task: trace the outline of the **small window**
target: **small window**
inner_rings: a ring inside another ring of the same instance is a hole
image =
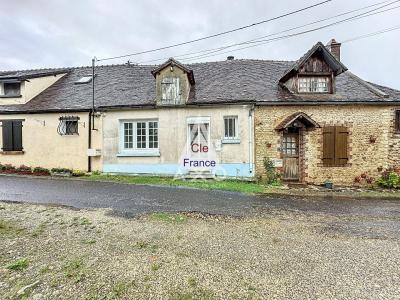
[[[162,103],[167,104],[179,104],[180,102],[180,89],[179,78],[171,77],[167,77],[162,80],[161,85],[161,99]]]
[[[75,80],[75,84],[86,84],[91,82],[92,80],[92,76],[90,75],[88,76],[84,76],[79,79],[76,82]]]
[[[228,117],[224,117],[224,139],[229,139],[234,140],[238,139],[238,117],[236,116],[226,116]]]
[[[2,148],[3,151],[21,151],[23,150],[22,143],[22,121],[20,120],[3,120],[2,123],[2,137],[3,141]]]
[[[328,93],[329,91],[329,82],[328,77],[300,77],[298,80],[298,89],[300,93]]]
[[[127,121],[122,123],[122,131],[123,135],[122,139],[122,150],[143,150],[158,149],[158,121],[152,121]]]
[[[396,133],[400,133],[400,110],[396,110],[395,113],[395,131]]]
[[[57,130],[59,134],[64,136],[67,135],[78,135],[78,123],[79,117],[62,117],[58,120],[60,120],[60,122]]]
[[[328,126],[323,128],[323,162],[324,166],[345,166],[348,162],[348,137],[349,133],[347,128],[342,126]]]
[[[20,96],[21,84],[20,82],[6,82],[4,83],[3,84],[3,94],[6,96],[12,97],[13,96]]]

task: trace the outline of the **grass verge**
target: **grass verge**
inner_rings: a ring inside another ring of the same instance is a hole
[[[215,180],[186,180],[176,179],[169,177],[143,176],[112,175],[102,174],[100,175],[93,175],[82,177],[83,179],[97,181],[110,181],[134,184],[147,184],[152,185],[175,186],[180,186],[189,187],[212,190],[221,190],[238,192],[249,193],[263,193],[266,187],[262,184],[254,182],[249,182],[237,180],[223,180],[219,181]]]

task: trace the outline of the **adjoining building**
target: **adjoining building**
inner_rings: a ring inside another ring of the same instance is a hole
[[[264,175],[264,161],[269,158],[285,180],[313,183],[321,183],[328,179],[339,184],[351,184],[356,176],[366,173],[375,175],[385,168],[400,165],[400,91],[367,82],[352,74],[340,60],[340,44],[333,40],[326,46],[319,42],[297,61],[236,60],[231,57],[225,61],[190,64],[184,65],[172,58],[158,66],[125,64],[96,67],[94,81],[94,108],[93,103],[93,80],[90,67],[0,72],[0,118],[2,125],[0,163],[48,167],[60,167],[118,173],[184,176],[253,178]]]

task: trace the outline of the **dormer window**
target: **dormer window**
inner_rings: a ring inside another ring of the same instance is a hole
[[[312,77],[306,76],[308,77],[299,77],[298,80],[298,92],[301,93],[328,93],[329,91],[329,78],[327,77]]]
[[[180,102],[180,89],[179,78],[175,77],[167,77],[162,79],[161,84],[161,102],[164,104],[179,104]]]
[[[21,83],[19,82],[6,82],[2,83],[2,96],[11,97],[17,97],[21,95]]]

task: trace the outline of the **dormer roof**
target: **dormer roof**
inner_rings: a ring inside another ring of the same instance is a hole
[[[67,73],[71,70],[67,68],[61,68],[59,69],[49,69],[29,70],[13,71],[5,72],[1,72],[0,75],[0,81],[21,81],[36,78],[54,75],[63,74]]]
[[[334,57],[330,51],[320,42],[318,42],[288,69],[280,79],[279,82],[285,82],[291,77],[299,71],[299,70],[314,54],[319,53],[321,54],[325,61],[330,67],[333,71],[335,76],[336,76],[348,70],[347,67]]]
[[[194,71],[190,69],[186,66],[179,62],[173,58],[169,58],[167,61],[160,65],[155,69],[151,71],[151,72],[154,77],[156,77],[159,72],[164,69],[168,67],[177,67],[184,71],[187,75],[190,83],[192,85],[196,84],[195,83],[193,72]]]

